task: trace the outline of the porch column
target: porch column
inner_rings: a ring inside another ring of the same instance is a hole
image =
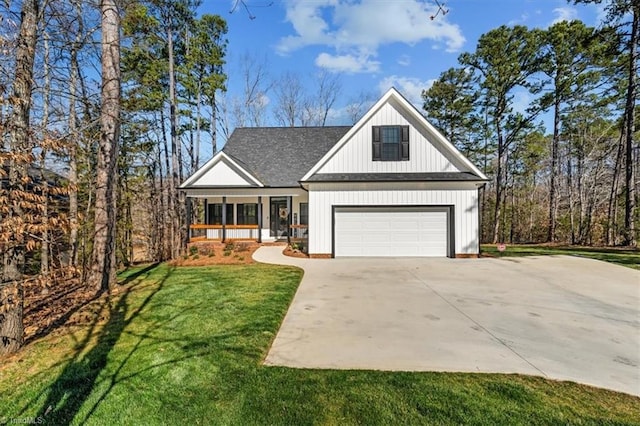
[[[226,208],[226,196],[223,196],[222,199],[222,242],[225,242],[226,238],[226,223],[227,219],[226,214],[227,209]]]
[[[291,228],[292,208],[292,197],[288,195],[287,200],[287,210],[288,214],[287,221],[287,241],[289,245],[291,242],[291,236],[290,238]]]
[[[192,216],[192,207],[191,198],[187,196],[185,200],[186,222],[187,234],[186,242],[189,243],[191,239],[192,234],[191,230]]]
[[[204,202],[204,224],[209,224],[209,220],[208,205],[208,201],[205,197]]]
[[[263,219],[262,218],[262,197],[258,196],[257,214],[258,216],[258,242],[261,243],[262,241],[261,235]]]

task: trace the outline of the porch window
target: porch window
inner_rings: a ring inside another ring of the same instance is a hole
[[[373,126],[372,143],[373,161],[409,161],[409,126]]]
[[[209,219],[208,224],[218,225],[222,225],[222,218],[223,204],[221,203],[208,204],[209,211],[208,218]],[[226,224],[233,224],[233,204],[226,203]]]
[[[239,225],[258,225],[258,205],[255,203],[248,204],[237,204],[237,219],[236,223]]]
[[[302,225],[308,225],[308,203],[300,203],[300,211],[299,224]]]

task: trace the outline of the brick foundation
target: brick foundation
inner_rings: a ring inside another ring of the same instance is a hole
[[[318,253],[315,254],[309,254],[309,257],[313,259],[328,259],[332,258],[332,254]]]
[[[459,253],[454,257],[463,259],[466,258],[479,258],[479,254],[469,253]]]

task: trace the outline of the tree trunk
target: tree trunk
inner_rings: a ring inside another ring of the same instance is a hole
[[[192,173],[196,171],[199,167],[199,163],[201,135],[201,82],[198,82],[198,88],[196,98],[196,138],[195,149],[192,167]]]
[[[169,148],[168,142],[165,129],[166,118],[163,110],[160,111],[160,119],[162,131],[162,138],[164,150],[165,168],[167,178],[165,187],[166,199],[166,212],[167,217],[164,223],[168,223],[169,227],[168,232],[169,237],[165,243],[163,248],[164,258],[171,258],[173,247],[176,245],[174,221],[175,210],[174,189],[176,187],[173,176],[173,173],[170,173],[171,167]]]
[[[217,153],[217,113],[216,96],[214,91],[212,98],[211,109],[211,119],[210,130],[212,141],[212,157]]]
[[[11,100],[12,113],[9,125],[9,147],[14,154],[27,155],[31,153],[31,139],[29,130],[31,99],[38,21],[40,5],[39,0],[25,0],[22,5],[20,31],[17,42],[15,65],[15,75]],[[25,246],[20,242],[22,230],[14,229],[16,244],[9,245],[5,250],[2,277],[0,281],[0,338],[0,356],[17,351],[23,344],[23,315],[24,297],[22,283],[23,268],[25,259]],[[20,206],[20,195],[25,189],[24,181],[28,178],[27,163],[24,159],[12,158],[9,163],[7,200],[10,210],[6,219],[8,224],[15,218],[23,218],[23,212]]]
[[[572,245],[576,243],[575,221],[574,217],[573,200],[573,174],[571,157],[570,152],[567,156],[567,178],[568,198],[568,202],[570,225],[571,243]]]
[[[640,7],[636,2],[632,9],[633,16],[631,32],[631,36],[629,42],[630,54],[629,56],[627,90],[625,108],[625,127],[626,131],[625,138],[625,218],[624,222],[625,228],[625,241],[627,245],[636,246],[635,223],[635,209],[636,211],[633,153],[633,135],[635,128],[634,118],[635,114],[636,86],[638,54],[638,37],[640,14]]]
[[[77,156],[77,147],[80,138],[78,130],[78,121],[76,109],[77,94],[77,87],[79,75],[78,50],[80,46],[82,33],[82,12],[80,2],[74,2],[80,27],[75,39],[71,46],[70,54],[69,85],[69,119],[68,123],[69,131],[69,140],[68,144],[69,166],[68,176],[69,186],[69,224],[70,232],[69,237],[70,253],[69,264],[75,267],[78,263],[78,179]]]
[[[177,187],[182,182],[182,166],[181,145],[177,133],[178,124],[176,91],[173,34],[170,22],[167,29],[168,50],[169,91],[170,111],[170,130],[172,154],[172,186],[170,189],[172,196],[174,212],[173,215],[173,225],[174,231],[177,237],[177,244],[173,244],[172,249],[172,258],[176,258],[181,251],[181,247],[183,236],[181,223],[184,221],[181,214],[183,202],[181,202]]]
[[[620,166],[624,149],[624,143],[621,133],[621,137],[619,141],[616,156],[608,201],[607,218],[607,245],[615,245],[616,215],[615,216],[617,201],[618,184],[619,176]]]
[[[495,202],[493,236],[492,242],[495,244],[499,241],[499,235],[501,216],[501,205],[503,189],[502,187],[503,171],[502,163],[503,159],[503,138],[500,126],[497,124],[498,153],[496,175],[496,186],[495,191],[496,197]],[[496,123],[498,119],[496,116]]]
[[[101,135],[98,150],[96,173],[96,184],[94,245],[92,255],[91,274],[88,282],[99,292],[106,291],[115,284],[115,243],[116,221],[117,164],[120,122],[120,39],[119,34],[120,22],[119,11],[116,4],[116,0],[102,0],[101,10],[102,16],[102,80],[100,121],[101,127]]]
[[[556,94],[556,98],[554,104],[554,124],[551,151],[550,183],[549,190],[549,204],[548,227],[547,242],[554,242],[556,237],[556,181],[558,157],[559,132],[560,120],[560,105],[559,98]],[[556,83],[556,88],[558,88],[558,83]]]
[[[41,226],[42,224],[40,255],[40,274],[46,277],[49,273],[49,252],[50,248],[49,239],[49,187],[47,177],[45,173],[47,152],[46,141],[48,129],[49,113],[49,103],[51,84],[50,74],[49,37],[46,31],[43,35],[44,43],[44,77],[43,100],[43,110],[41,135],[45,144],[42,145],[40,156],[40,166],[41,192],[43,199],[41,215]]]

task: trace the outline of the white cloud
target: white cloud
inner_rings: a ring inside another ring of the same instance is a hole
[[[577,9],[570,7],[559,7],[552,10],[556,14],[556,18],[552,21],[550,25],[552,25],[564,21],[568,22],[574,20],[578,18],[578,13]]]
[[[508,26],[523,25],[524,25],[527,20],[528,20],[529,16],[527,13],[524,13],[518,18],[510,20],[507,24]]]
[[[408,55],[402,55],[398,58],[397,62],[399,65],[404,66],[409,66],[411,63],[411,57]]]
[[[371,60],[369,55],[356,56],[348,54],[344,55],[332,55],[324,52],[319,54],[315,61],[316,66],[327,69],[332,72],[357,73],[367,72],[369,73],[379,71],[380,63],[376,61]]]
[[[421,95],[423,90],[429,89],[435,81],[434,79],[423,81],[417,78],[407,77],[393,75],[385,78],[379,82],[378,87],[381,94],[385,93],[389,88],[394,87],[416,107],[421,108],[422,103],[423,103]]]
[[[279,54],[286,54],[301,48],[314,45],[327,46],[335,49],[335,57],[351,56],[365,62],[371,57],[375,57],[380,46],[396,43],[411,45],[427,40],[445,45],[447,50],[452,52],[460,49],[466,40],[457,25],[449,23],[443,15],[433,20],[429,19],[436,11],[436,5],[418,0],[390,1],[368,0],[285,0],[286,20],[292,24],[295,33],[281,39],[277,47]]]

